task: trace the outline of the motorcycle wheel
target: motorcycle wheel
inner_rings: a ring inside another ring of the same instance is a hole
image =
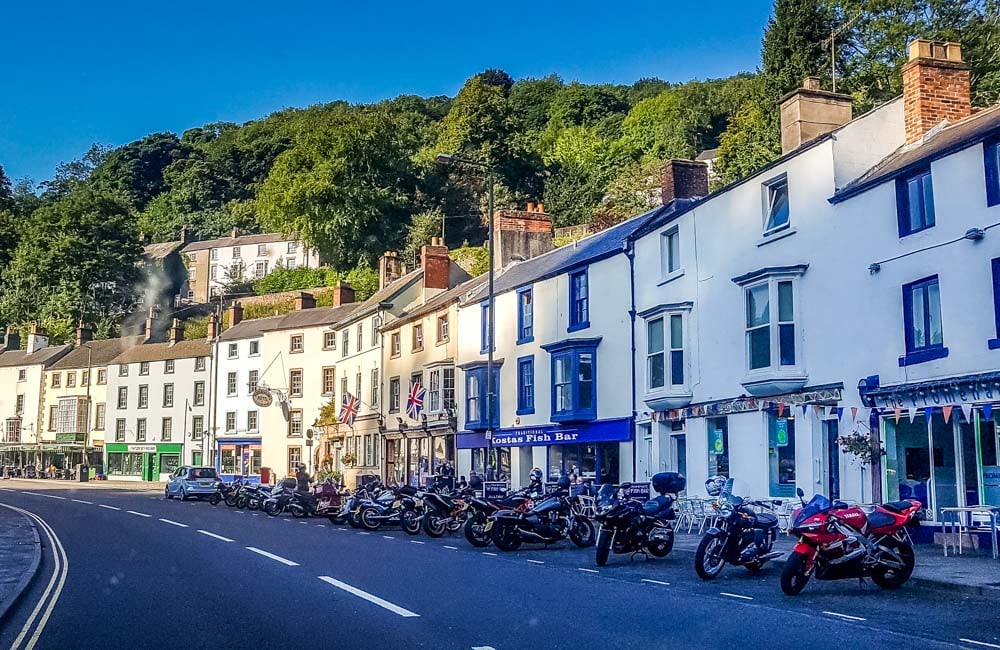
[[[782,590],[786,595],[798,595],[805,587],[810,577],[806,567],[806,556],[800,553],[793,552],[789,557],[782,572],[780,581]]]
[[[218,504],[222,499],[220,493],[216,492],[209,497],[209,503],[214,506]]]
[[[341,526],[347,523],[347,519],[345,515],[332,515],[327,518],[331,524]]]
[[[226,505],[230,507],[235,507],[237,503],[237,496],[235,493],[227,494],[224,500]]]
[[[426,534],[433,538],[438,538],[443,536],[447,531],[447,525],[446,520],[438,518],[432,514],[426,514],[423,519],[423,527]]]
[[[666,557],[672,550],[674,542],[674,538],[672,534],[666,539],[658,539],[647,544],[646,549],[649,554],[655,557],[660,558]]]
[[[378,530],[382,523],[372,518],[378,514],[374,508],[369,507],[362,509],[357,518],[361,528],[370,531]]]
[[[497,548],[503,551],[516,551],[523,543],[516,526],[502,523],[498,521],[494,525],[490,535]]]
[[[419,534],[421,527],[421,521],[419,516],[414,510],[404,510],[400,515],[400,523],[404,532],[411,535],[415,535]]]
[[[696,572],[702,580],[712,580],[720,574],[725,565],[725,561],[722,557],[722,550],[724,543],[720,537],[713,535],[706,535],[700,542],[695,555],[695,564]]]
[[[915,565],[915,555],[911,546],[893,539],[888,541],[883,544],[895,551],[904,560],[904,567],[900,569],[890,567],[880,564],[872,569],[870,574],[873,581],[880,587],[884,589],[898,589],[910,578]]]
[[[360,523],[357,516],[352,512],[347,515],[347,522],[351,527],[356,529],[361,527]]]
[[[256,498],[249,498],[247,504],[247,509],[252,511],[259,510],[262,502]]]
[[[596,531],[592,522],[587,518],[576,518],[573,526],[568,533],[570,540],[577,546],[581,548],[586,548],[594,545],[596,538]]]
[[[466,522],[463,528],[464,535],[468,542],[473,546],[479,548],[488,547],[491,542],[489,533],[485,531],[485,520],[478,520],[474,517],[470,517]]]
[[[299,505],[293,505],[290,509],[294,518],[305,518],[309,517],[309,514],[305,508]]]
[[[247,508],[249,502],[249,498],[245,496],[241,496],[237,498],[236,505],[237,508],[242,510]]]
[[[282,509],[276,502],[268,501],[264,503],[263,508],[264,512],[270,516],[276,516],[281,513]]]
[[[613,535],[612,531],[602,528],[598,534],[596,554],[595,559],[597,566],[605,566],[609,558]]]

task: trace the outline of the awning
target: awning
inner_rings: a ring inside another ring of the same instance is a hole
[[[550,425],[534,427],[524,427],[500,429],[494,432],[492,440],[492,447],[546,446],[551,445],[608,442],[628,442],[631,438],[630,418],[617,419],[567,425]],[[471,449],[487,447],[488,443],[484,432],[462,432],[457,435],[457,449]]]

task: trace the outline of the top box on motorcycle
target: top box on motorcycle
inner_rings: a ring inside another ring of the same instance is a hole
[[[318,485],[314,487],[314,493],[316,496],[333,495],[338,493],[338,489],[337,486],[331,483],[327,483],[323,483]]]
[[[297,482],[295,478],[291,477],[287,477],[281,481],[280,486],[287,488],[294,488],[297,486]]]
[[[416,495],[418,491],[415,487],[409,485],[405,485],[400,487],[397,491],[399,495],[405,496],[409,496],[411,497]]]
[[[686,479],[683,474],[672,472],[662,472],[654,475],[651,480],[653,489],[659,494],[678,493],[684,490],[686,486]]]

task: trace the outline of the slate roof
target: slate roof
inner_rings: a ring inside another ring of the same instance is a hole
[[[466,294],[472,291],[476,291],[488,281],[488,274],[481,274],[433,297],[425,303],[416,305],[411,309],[403,312],[397,317],[389,321],[382,327],[382,332],[397,328],[403,324],[416,320],[437,311],[453,302],[458,302]]]
[[[325,307],[293,311],[274,319],[260,319],[271,321],[263,326],[261,331],[275,331],[306,328],[327,325],[332,325],[341,321],[353,311],[358,306],[352,303],[335,307]]]
[[[712,160],[718,157],[718,148],[717,148],[703,150],[695,159],[697,161],[703,161]]]
[[[64,345],[46,347],[28,356],[25,350],[10,350],[0,353],[0,367],[8,367],[34,365],[42,365],[49,367],[63,356],[67,352],[71,349],[72,345],[66,344]]]
[[[354,310],[350,312],[344,320],[343,325],[360,319],[376,311],[381,302],[391,302],[391,298],[416,282],[422,281],[423,275],[423,270],[418,268],[402,276],[374,294],[366,300],[354,306]]]
[[[829,199],[831,203],[838,203],[908,173],[913,170],[927,165],[934,161],[984,141],[1000,134],[1000,103],[990,108],[981,110],[966,118],[943,128],[929,139],[915,144],[901,147],[860,177],[839,190],[834,196]]]
[[[151,244],[144,246],[144,257],[156,261],[161,261],[184,245],[184,241],[171,241]]]
[[[501,294],[531,283],[546,279],[620,253],[624,241],[640,228],[650,221],[668,215],[676,215],[695,202],[690,200],[678,200],[622,222],[612,227],[528,260],[508,266],[494,279],[494,294]],[[462,301],[462,305],[483,300],[488,296],[488,288],[484,286]]]
[[[88,368],[88,347],[92,348],[89,354],[89,365],[94,367],[107,365],[128,348],[142,344],[144,336],[133,336],[120,338],[97,340],[75,348],[51,366],[52,370]]]
[[[233,341],[259,337],[271,327],[276,326],[278,322],[285,318],[286,314],[282,315],[253,319],[245,319],[236,325],[225,330],[220,336],[220,341]]]
[[[183,247],[182,252],[191,252],[215,248],[219,248],[277,242],[290,241],[299,241],[294,237],[281,235],[280,233],[267,233],[269,234],[246,235],[235,237],[228,237],[192,242]]]
[[[190,340],[183,340],[172,345],[166,342],[154,343],[144,343],[126,350],[112,361],[119,364],[174,359],[194,358],[211,355],[212,347],[210,342],[206,338]]]

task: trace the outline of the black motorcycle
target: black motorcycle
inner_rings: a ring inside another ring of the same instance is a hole
[[[600,488],[596,501],[596,517],[601,526],[597,540],[596,561],[597,566],[605,566],[611,552],[618,554],[642,554],[662,558],[671,552],[674,542],[674,532],[670,524],[676,517],[674,502],[677,493],[684,490],[686,483],[685,477],[677,473],[658,473],[652,477],[652,486],[659,496],[645,501],[627,498],[631,484],[626,483],[617,488],[613,485],[604,485]]]
[[[414,535],[419,533],[421,526],[421,515],[417,508],[418,492],[413,486],[403,486],[391,492],[393,499],[388,503],[380,499],[366,501],[362,507],[357,517],[361,527],[371,531],[376,530],[383,525],[399,525],[407,534]]]
[[[216,505],[224,500],[227,506],[232,507],[236,506],[236,499],[239,489],[243,483],[243,479],[237,478],[229,483],[225,483],[219,480],[216,484],[216,492],[209,497],[209,504]]]
[[[269,496],[263,501],[262,508],[267,515],[274,516],[279,515],[287,509],[292,500],[295,496],[295,489],[296,483],[294,478],[286,478],[277,486],[273,488]]]
[[[474,497],[470,499],[469,506],[470,514],[466,520],[463,530],[466,539],[472,546],[481,548],[489,546],[491,542],[491,536],[487,526],[489,519],[500,510],[525,510],[530,509],[531,497],[541,494],[541,483],[534,483],[528,487],[507,494],[503,499],[495,501],[484,498]]]
[[[486,527],[489,531],[493,542],[501,551],[515,551],[524,543],[535,543],[552,544],[568,537],[577,546],[583,548],[593,545],[596,537],[593,523],[583,514],[578,502],[578,497],[569,497],[570,479],[563,475],[557,482],[557,488],[554,492],[547,494],[528,511],[504,510],[498,511],[488,521]]]
[[[717,524],[708,529],[698,546],[695,556],[695,567],[698,574],[703,580],[712,580],[720,574],[726,563],[744,567],[753,574],[758,573],[767,561],[779,557],[782,553],[772,550],[778,532],[778,519],[774,514],[753,510],[769,506],[732,494],[733,479],[729,478],[712,507],[717,519]]]

